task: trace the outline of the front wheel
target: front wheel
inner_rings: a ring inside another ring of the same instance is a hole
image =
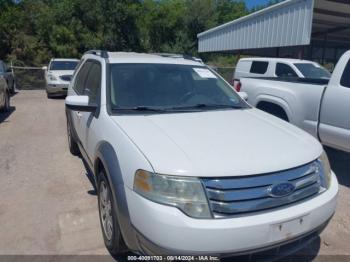
[[[127,249],[122,236],[117,218],[117,211],[110,185],[108,181],[104,172],[100,172],[98,179],[98,200],[99,214],[100,220],[103,236],[104,242],[109,252],[113,255],[121,255],[125,253]]]

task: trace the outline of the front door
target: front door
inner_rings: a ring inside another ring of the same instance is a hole
[[[79,68],[77,73],[74,79],[73,88],[74,95],[83,95],[83,93],[88,74],[92,64],[90,61],[87,61]],[[75,131],[78,137],[79,143],[82,144],[83,135],[81,129],[81,124],[83,113],[79,111],[71,111],[70,113],[71,120],[71,124]]]
[[[346,151],[350,152],[350,79],[350,61],[349,59],[350,53],[347,54],[338,63],[337,67],[334,72],[331,80],[325,92],[321,107],[319,133],[321,141],[326,145]]]
[[[99,111],[101,88],[101,66],[100,62],[96,61],[91,61],[91,66],[86,79],[85,86],[83,91],[83,95],[87,95],[89,98],[89,104],[97,104],[98,108],[96,112],[81,112],[80,133],[81,141],[85,150],[91,161],[92,161],[91,157],[93,156],[94,152],[93,144],[94,145],[96,144],[97,134],[98,129],[97,124],[99,116]]]

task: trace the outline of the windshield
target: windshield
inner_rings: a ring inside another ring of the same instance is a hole
[[[78,61],[52,61],[50,65],[50,69],[48,70],[75,70],[76,67],[78,63]]]
[[[303,74],[305,78],[325,78],[329,79],[331,76],[331,74],[324,68],[318,65],[317,67],[315,64],[309,63],[296,63],[294,64],[298,69],[302,74]]]
[[[240,108],[247,107],[247,104],[234,92],[230,86],[214,73],[204,66],[165,64],[111,64],[111,99],[112,109],[122,109],[161,110],[173,111],[180,110],[205,110],[229,108]]]

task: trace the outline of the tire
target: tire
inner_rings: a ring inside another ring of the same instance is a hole
[[[105,245],[108,250],[113,256],[117,256],[125,254],[128,250],[123,239],[119,225],[117,217],[117,211],[116,204],[113,197],[110,185],[103,170],[98,174],[98,188],[97,186],[98,194],[98,205],[101,228]]]
[[[4,92],[4,98],[5,102],[3,108],[0,110],[3,112],[9,112],[10,110],[10,96],[8,92],[6,92],[8,91]]]
[[[15,80],[13,80],[13,81],[10,92],[11,95],[15,94],[16,86]]]
[[[80,154],[80,151],[77,142],[75,140],[70,123],[70,122],[67,117],[67,136],[69,149],[72,155],[76,156]]]

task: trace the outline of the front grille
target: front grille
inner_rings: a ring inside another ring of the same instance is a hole
[[[61,78],[60,79],[64,81],[70,82],[72,77],[72,75],[63,75],[59,77]]]
[[[244,213],[253,212],[280,207],[290,204],[315,195],[319,193],[321,189],[320,173],[322,169],[319,166],[319,162],[315,162],[296,168],[284,171],[260,175],[240,177],[220,178],[204,178],[203,183],[205,187],[211,209],[216,218],[226,217]],[[295,188],[290,194],[282,197],[278,197],[271,195],[270,191],[273,186],[286,182],[293,184]]]

